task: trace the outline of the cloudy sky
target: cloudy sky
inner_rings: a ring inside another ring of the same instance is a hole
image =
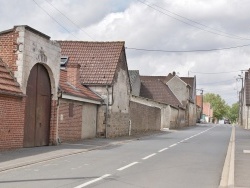
[[[211,92],[218,94],[229,104],[235,103],[238,99],[237,91],[241,89],[241,80],[236,81],[237,75],[244,75],[244,71],[250,67],[250,23],[250,0],[244,0],[169,0],[52,0],[0,0],[0,31],[13,28],[14,25],[28,25],[50,36],[52,40],[73,40],[96,41],[124,41],[127,48],[126,52],[129,69],[134,70],[139,70],[141,75],[166,75],[170,72],[176,71],[179,76],[192,76],[196,75],[198,89],[203,89],[205,93]]]

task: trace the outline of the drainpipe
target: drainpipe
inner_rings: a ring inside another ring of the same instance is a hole
[[[60,108],[60,100],[62,97],[62,91],[58,91],[58,95],[57,106],[57,116],[56,131],[56,136],[57,134],[56,138],[56,142],[57,146],[59,144],[61,144],[61,140],[59,136],[58,129],[59,131],[59,125],[60,117],[59,119],[60,112],[59,114]]]
[[[249,116],[249,106],[247,106],[247,114],[246,125],[246,129],[250,128],[249,127],[248,125],[249,123],[249,118],[248,120]]]
[[[105,120],[106,118],[105,125],[105,138],[107,138],[107,132],[108,122],[108,118],[109,108],[108,110],[109,106],[109,92],[108,85],[106,85],[107,94],[106,107],[106,111]]]
[[[131,120],[129,120],[129,136],[131,136]]]

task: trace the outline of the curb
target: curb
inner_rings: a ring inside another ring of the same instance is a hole
[[[225,160],[223,169],[220,182],[219,188],[233,188],[234,186],[234,170],[235,152],[235,126],[233,126],[232,129],[232,131],[228,147],[226,158]]]
[[[61,158],[73,155],[77,155],[78,154],[87,152],[95,150],[102,148],[109,147],[107,146],[117,145],[129,142],[135,140],[133,139],[129,139],[131,140],[127,140],[119,141],[107,144],[100,146],[96,146],[92,148],[87,149],[83,149],[79,151],[71,152],[69,152],[52,156],[42,158],[31,161],[27,161],[18,163],[11,165],[3,167],[0,167],[0,173],[6,171],[14,169],[19,168],[26,166],[32,165],[44,162]],[[1,162],[0,164],[1,166]]]

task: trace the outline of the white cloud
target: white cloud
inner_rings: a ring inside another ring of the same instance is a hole
[[[151,6],[156,3],[165,13],[176,17],[176,19],[167,16],[137,1],[133,0],[126,1],[120,0],[100,0],[94,2],[90,0],[49,0],[50,3],[79,25],[82,31],[64,17],[55,9],[45,1],[39,0],[34,0],[64,27],[72,33],[69,33],[54,21],[31,0],[11,0],[13,1],[0,0],[0,30],[10,29],[15,25],[23,24],[28,25],[52,37],[52,39],[69,40],[92,40],[84,31],[97,41],[120,40],[125,41],[127,47],[168,50],[187,50],[220,48],[245,44],[250,43],[250,40],[238,40],[213,34],[194,27],[199,27],[208,30],[210,29],[201,26],[163,10],[165,9],[203,24],[221,31],[246,38],[250,38],[250,27],[249,23],[250,15],[250,1],[246,0],[219,0],[213,0],[209,1],[199,0],[177,0],[173,1],[157,0],[144,1],[145,3],[149,2]],[[185,53],[174,53],[152,52],[129,50],[126,51],[129,69],[139,69],[142,74],[146,75],[166,75],[170,72],[174,71],[179,72],[179,76],[188,76],[188,71],[197,72],[231,72],[226,74],[197,74],[197,87],[201,87],[207,92],[212,92],[220,94],[230,104],[237,101],[237,92],[234,88],[240,89],[240,84],[235,82],[236,76],[242,72],[232,72],[236,70],[248,69],[250,60],[250,47],[211,52]],[[196,25],[193,27],[176,20],[181,19],[189,24]],[[228,82],[215,83],[226,80],[232,80]],[[211,84],[200,85],[203,83],[209,83]],[[214,30],[210,30],[213,32],[219,32]],[[224,32],[220,35],[226,35]],[[195,75],[190,72],[191,76]]]

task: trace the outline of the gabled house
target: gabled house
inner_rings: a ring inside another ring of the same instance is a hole
[[[97,120],[97,110],[102,101],[100,97],[93,92],[87,88],[80,84],[80,78],[79,65],[68,66],[64,69],[61,69],[60,73],[59,96],[59,102],[58,111],[59,115],[58,128],[58,134],[59,142],[74,141],[89,138],[93,138],[96,136]]]
[[[100,136],[111,137],[123,135],[127,135],[129,131],[129,122],[130,118],[129,109],[129,101],[131,88],[129,78],[124,42],[93,42],[71,41],[58,41],[62,50],[62,57],[68,57],[68,62],[67,66],[71,66],[80,65],[79,72],[80,70],[80,83],[100,96],[104,101],[101,106],[98,107],[97,122],[97,135]]]
[[[141,76],[141,87],[140,96],[144,98],[150,99],[154,101],[159,103],[164,104],[164,108],[162,108],[162,115],[161,113],[162,121],[162,128],[174,128],[181,127],[185,125],[185,111],[182,104],[175,95],[169,87],[169,86],[165,84],[162,80],[166,80],[169,78],[165,78],[157,76]]]
[[[170,79],[165,82],[175,95],[177,98],[182,104],[184,108],[187,108],[188,101],[190,97],[190,92],[191,86],[189,85],[185,82],[179,77],[177,76],[175,72],[174,71],[172,75],[171,72],[168,76]]]

